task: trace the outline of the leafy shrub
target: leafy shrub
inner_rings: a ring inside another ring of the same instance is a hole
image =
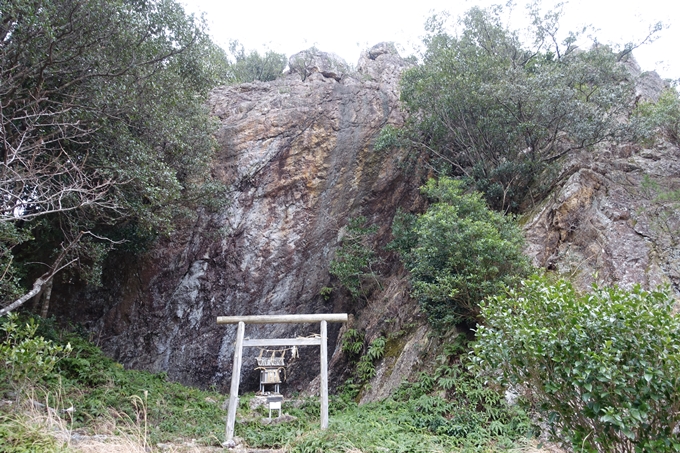
[[[434,371],[429,373],[423,372],[417,382],[403,384],[394,396],[395,400],[407,402],[411,413],[410,422],[413,426],[435,435],[446,436],[451,444],[458,448],[487,451],[488,445],[494,444],[504,450],[521,438],[530,436],[534,429],[528,416],[520,407],[508,405],[501,390],[489,384],[484,376],[479,376],[470,371],[467,340],[462,333],[445,347],[443,352],[437,359],[438,364]]]
[[[0,347],[0,388],[4,386],[23,386],[27,384],[39,382],[47,377],[52,371],[59,360],[71,351],[71,344],[59,345],[36,334],[39,325],[33,317],[25,321],[20,319],[18,314],[10,313],[6,317],[0,318],[0,334],[2,335]]]
[[[379,336],[370,343],[366,352],[359,360],[357,364],[357,376],[360,381],[364,383],[375,377],[376,373],[375,365],[377,361],[383,358],[385,349],[386,341],[384,337]]]
[[[680,145],[680,96],[675,88],[667,88],[661,95],[656,103],[651,101],[641,103],[637,108],[635,112],[635,116],[638,126],[641,126],[641,133],[643,139],[652,140],[659,130],[668,140],[677,145]]]
[[[0,126],[4,153],[0,203],[0,216],[4,223],[14,223],[15,231],[8,237],[10,227],[0,226],[0,307],[17,301],[15,278],[19,275],[30,288],[40,275],[54,273],[64,265],[74,271],[85,270],[84,278],[97,278],[104,255],[133,230],[139,230],[135,237],[153,239],[195,216],[196,209],[224,202],[226,186],[211,175],[209,170],[217,143],[213,136],[218,124],[209,114],[205,101],[210,90],[220,83],[227,64],[223,50],[209,40],[206,24],[185,13],[181,4],[173,0],[144,1],[76,0],[14,0],[1,2],[2,15],[0,59],[2,111]],[[13,261],[8,261],[8,249],[12,249]]]
[[[332,294],[332,288],[330,287],[325,286],[320,289],[319,294],[322,298],[324,301],[328,301],[330,298]]]
[[[341,392],[346,400],[352,400],[356,398],[366,383],[376,375],[376,371],[375,367],[377,362],[384,357],[387,341],[384,336],[379,336],[370,342],[366,348],[364,347],[365,334],[359,332],[355,329],[350,329],[342,336],[342,351],[347,357],[350,364],[355,366],[354,375],[345,381],[341,388]]]
[[[377,230],[377,226],[366,226],[366,217],[360,216],[350,220],[343,237],[341,247],[337,250],[335,259],[331,262],[330,271],[350,293],[356,299],[369,296],[371,285],[366,281],[372,281],[380,285],[374,267],[380,261],[376,256],[370,240]]]
[[[394,243],[411,274],[412,284],[412,295],[419,300],[434,327],[444,327],[466,322],[475,322],[479,313],[479,302],[488,296],[496,294],[506,285],[511,285],[529,271],[528,259],[522,254],[523,238],[521,232],[512,219],[489,209],[479,193],[464,194],[461,181],[443,177],[437,181],[431,180],[420,190],[433,201],[426,213],[416,218],[403,215],[395,220],[393,227]]]
[[[356,361],[360,355],[363,349],[365,335],[361,333],[355,329],[349,329],[343,334],[342,341],[342,352],[346,354],[350,361]]]
[[[680,450],[680,442],[675,431],[680,419],[680,320],[672,314],[674,301],[667,290],[646,292],[635,286],[630,292],[619,288],[594,288],[592,293],[579,295],[569,283],[561,280],[552,285],[543,277],[531,277],[520,288],[508,290],[507,295],[493,297],[482,303],[482,314],[487,324],[478,327],[475,349],[477,364],[506,383],[525,387],[555,433],[568,438],[577,451],[598,452],[659,452]]]

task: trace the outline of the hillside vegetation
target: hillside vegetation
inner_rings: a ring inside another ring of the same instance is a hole
[[[101,452],[123,442],[131,452],[171,445],[180,450],[187,443],[205,447],[222,445],[225,422],[224,395],[168,382],[165,375],[125,369],[104,355],[98,348],[78,334],[57,331],[51,322],[10,315],[0,319],[0,360],[9,366],[0,371],[0,452],[24,452],[82,451],[93,442],[102,442]],[[236,433],[251,448],[283,448],[295,452],[345,452],[349,450],[421,452],[452,451],[498,451],[527,444],[534,429],[529,419],[519,407],[509,407],[501,394],[470,374],[457,356],[466,347],[462,336],[447,347],[439,359],[434,375],[423,374],[418,381],[404,386],[394,397],[380,403],[358,406],[347,392],[337,395],[331,401],[330,430],[319,430],[319,399],[298,397],[286,400],[283,409],[294,421],[281,424],[261,423],[267,414],[263,407],[250,409],[251,394],[241,398]]]

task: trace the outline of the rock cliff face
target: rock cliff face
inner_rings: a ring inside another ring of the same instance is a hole
[[[399,167],[404,155],[374,152],[373,141],[383,125],[403,123],[403,114],[398,108],[398,77],[406,64],[390,45],[381,44],[362,55],[357,73],[348,74],[347,65],[330,55],[310,50],[290,58],[290,74],[273,82],[246,84],[215,89],[209,102],[221,125],[217,137],[220,147],[213,171],[231,188],[227,208],[215,214],[200,213],[195,225],[182,229],[138,261],[124,266],[108,264],[104,291],[61,289],[59,305],[65,308],[71,318],[86,323],[100,333],[101,346],[117,360],[130,367],[167,372],[170,378],[187,383],[228,389],[232,363],[235,326],[216,326],[217,315],[281,314],[358,311],[364,307],[356,304],[342,291],[335,290],[328,301],[319,295],[322,288],[330,285],[329,265],[347,220],[360,214],[383,227],[375,240],[385,242],[396,207],[411,209],[418,200],[418,178],[406,177]],[[302,390],[319,371],[318,348],[304,347],[297,362],[289,371],[289,390]],[[255,338],[293,337],[318,332],[318,325],[247,325],[245,336]],[[242,383],[245,389],[257,386],[254,360],[259,350],[246,350]],[[395,319],[409,316],[401,302],[409,298],[398,288],[390,294]],[[341,325],[329,325],[330,351],[337,351],[337,338]],[[338,370],[342,372],[342,361],[337,358],[332,362]]]
[[[588,150],[571,156],[563,163],[561,182],[553,192],[526,216],[527,251],[536,265],[557,271],[568,276],[583,290],[589,289],[593,283],[616,284],[628,288],[637,283],[648,289],[663,284],[669,284],[680,296],[680,194],[680,148],[659,138],[652,145],[603,143],[594,150]],[[656,101],[666,85],[655,72],[643,73],[632,57],[627,64],[631,74],[635,79],[638,99]]]
[[[610,284],[615,283],[627,288],[637,283],[648,289],[667,282],[680,294],[680,250],[678,246],[680,221],[676,191],[680,188],[680,150],[671,144],[662,143],[648,148],[635,145],[605,145],[594,151],[573,156],[564,168],[563,183],[528,216],[526,227],[528,251],[535,264],[570,276],[583,289],[588,289],[593,282]]]

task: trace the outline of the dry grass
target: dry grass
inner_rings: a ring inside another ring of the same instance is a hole
[[[0,412],[9,415],[13,427],[23,433],[30,433],[32,437],[38,437],[53,445],[59,451],[89,453],[147,453],[151,452],[178,453],[196,453],[223,452],[221,448],[199,446],[192,441],[181,441],[153,446],[148,442],[146,418],[146,401],[138,396],[134,403],[138,413],[135,418],[111,410],[108,416],[98,419],[89,433],[72,430],[71,409],[62,407],[60,394],[47,394],[35,389],[24,392],[13,401],[0,401]]]

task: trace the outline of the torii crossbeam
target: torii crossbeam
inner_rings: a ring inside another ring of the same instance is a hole
[[[238,395],[242,358],[242,350],[244,346],[289,346],[320,345],[320,368],[321,380],[320,387],[321,409],[321,428],[325,430],[328,426],[328,368],[327,345],[327,322],[347,322],[349,316],[345,313],[340,314],[315,314],[281,315],[229,316],[217,317],[217,324],[238,324],[237,335],[235,346],[226,431],[226,446],[232,449],[235,445],[233,438],[235,421],[238,404]],[[245,324],[296,323],[315,323],[320,322],[320,338],[274,339],[244,339]]]

